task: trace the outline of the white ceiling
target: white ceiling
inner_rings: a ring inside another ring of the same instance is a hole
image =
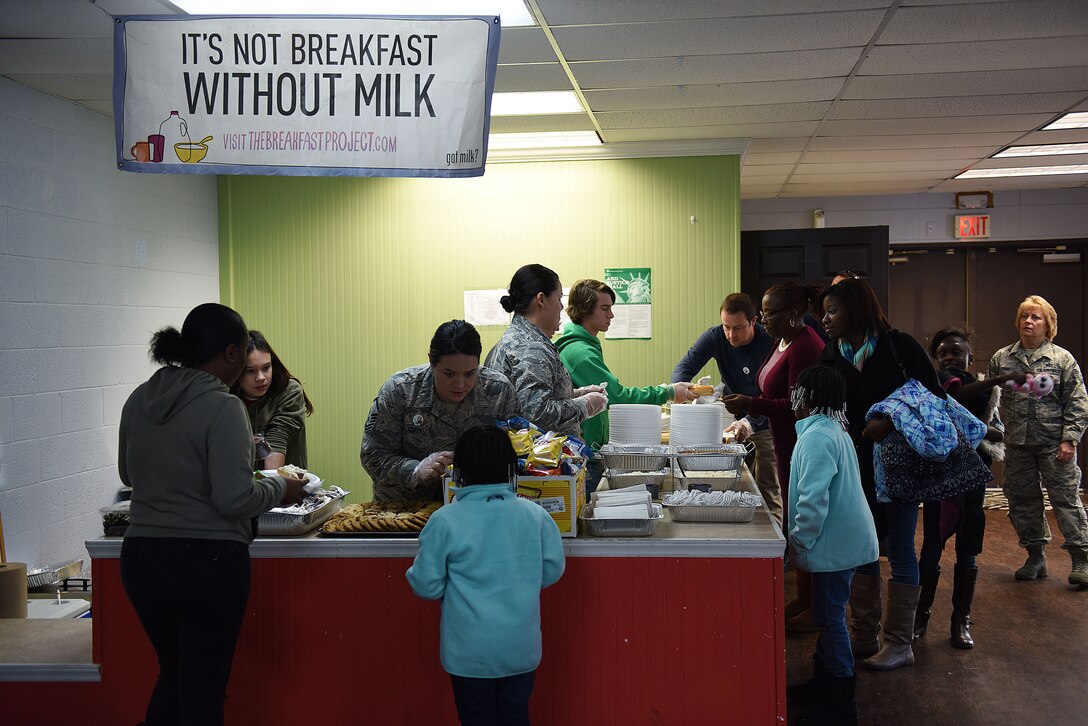
[[[596,130],[606,143],[647,142],[670,148],[712,140],[752,138],[742,169],[742,198],[793,197],[1088,186],[1088,174],[959,181],[949,179],[968,168],[1088,163],[1088,155],[993,160],[987,157],[1011,144],[1088,142],[1088,130],[1038,131],[1067,111],[1088,111],[1088,1],[1079,0],[527,0],[541,27],[503,29],[496,91],[576,90],[584,100],[585,114],[492,118],[492,132]],[[0,0],[0,76],[112,116],[112,24],[108,15],[176,13],[164,0]]]

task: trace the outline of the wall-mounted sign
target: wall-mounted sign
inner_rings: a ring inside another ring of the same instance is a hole
[[[482,175],[485,166],[491,102],[498,56],[500,28],[498,17],[118,16],[115,28],[114,103],[118,168],[134,172],[289,175],[470,177]]]
[[[648,339],[652,337],[652,299],[651,268],[606,268],[604,281],[617,296],[612,309],[615,316],[606,334],[606,339]]]
[[[959,215],[955,216],[954,237],[957,239],[981,239],[990,237],[991,228],[990,225],[990,215]]]

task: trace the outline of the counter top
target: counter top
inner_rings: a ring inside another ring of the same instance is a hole
[[[651,558],[781,558],[785,550],[785,539],[777,523],[770,516],[765,506],[756,512],[752,522],[736,523],[673,522],[666,507],[664,520],[659,521],[651,537],[595,538],[583,530],[576,538],[563,538],[565,557]],[[398,534],[370,534],[342,537],[323,537],[314,532],[307,535],[288,537],[258,537],[250,546],[251,557],[276,559],[297,558],[414,558],[418,550],[417,536]],[[117,558],[120,554],[122,537],[102,537],[85,543],[92,558]],[[750,473],[745,469],[741,477],[733,482],[731,488],[756,492]]]
[[[563,538],[564,553],[568,557],[623,557],[714,558],[718,557],[761,558],[783,557],[785,543],[780,530],[764,510],[759,510],[751,523],[713,523],[673,522],[666,509],[665,519],[658,522],[654,535],[650,537],[598,538],[583,532],[576,538]],[[418,539],[412,536],[396,535],[368,535],[356,537],[325,537],[313,533],[296,537],[260,537],[250,545],[252,558],[413,558],[418,550]],[[122,537],[103,537],[85,542],[91,558],[118,558],[120,553]]]
[[[101,680],[99,666],[92,662],[92,621],[85,619],[0,619],[0,682],[97,682]]]

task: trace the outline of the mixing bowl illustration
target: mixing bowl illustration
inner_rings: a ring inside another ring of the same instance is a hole
[[[210,135],[198,142],[190,142],[174,143],[174,150],[179,160],[183,163],[198,163],[204,159],[208,152],[208,144],[214,137]]]

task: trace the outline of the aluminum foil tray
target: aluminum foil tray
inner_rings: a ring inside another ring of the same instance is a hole
[[[343,500],[347,492],[332,499],[314,511],[303,514],[293,514],[278,512],[266,512],[258,517],[258,536],[294,536],[306,534],[319,527],[323,524],[343,507]]]

